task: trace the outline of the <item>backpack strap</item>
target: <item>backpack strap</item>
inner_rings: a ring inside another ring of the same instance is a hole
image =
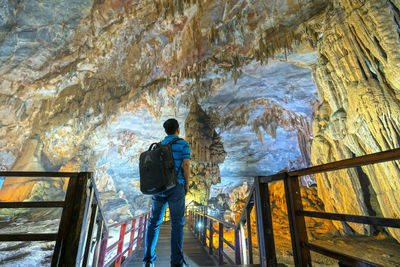
[[[176,138],[174,139],[167,144],[171,144],[171,145],[178,141],[179,140],[184,140],[181,138]]]
[[[176,138],[174,139],[168,143],[169,146],[170,144],[172,149],[172,143],[173,144],[179,140],[184,140],[181,138]],[[177,172],[177,174],[178,176],[180,171],[183,167],[183,159],[180,161],[182,161],[180,167],[179,165]]]

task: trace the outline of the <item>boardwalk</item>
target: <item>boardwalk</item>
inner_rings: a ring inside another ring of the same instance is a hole
[[[183,247],[185,258],[187,262],[190,267],[205,266],[216,266],[215,262],[211,258],[205,251],[202,247],[200,243],[194,236],[187,226],[185,226],[184,243]],[[170,267],[170,222],[164,222],[160,228],[160,233],[159,238],[156,249],[157,256],[157,260],[155,264],[156,267]],[[143,267],[142,259],[144,251],[143,244],[139,251],[126,263],[125,267]]]

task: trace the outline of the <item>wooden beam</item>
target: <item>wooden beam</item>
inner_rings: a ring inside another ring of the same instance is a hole
[[[65,204],[65,202],[63,201],[53,201],[47,202],[41,201],[43,202],[0,202],[0,209],[3,208],[64,208]]]
[[[295,266],[311,266],[311,258],[310,253],[308,248],[303,246],[302,243],[307,243],[308,241],[307,232],[304,217],[300,216],[296,214],[296,210],[301,210],[303,209],[299,184],[299,177],[291,177],[293,178],[286,177],[284,181],[285,194],[287,206],[292,246]]]
[[[72,172],[33,172],[13,171],[3,171],[5,172],[0,172],[0,177],[41,177],[68,178],[68,177],[72,178],[76,178],[78,175],[78,173]]]
[[[277,264],[276,253],[275,249],[273,232],[272,215],[270,201],[270,196],[269,191],[268,184],[261,184],[260,180],[257,176],[254,181],[255,189],[255,202],[256,216],[257,230],[258,242],[260,258],[260,262],[263,267],[272,266],[276,266]]]
[[[64,208],[60,223],[59,232],[59,236],[57,240],[55,250],[52,261],[52,266],[74,266],[78,264],[80,249],[82,245],[80,242],[82,237],[82,233],[86,228],[81,226],[86,222],[89,208],[92,203],[93,196],[92,191],[89,190],[90,181],[92,174],[90,173],[83,172],[79,174],[77,179],[70,179],[65,200],[66,202],[66,207]]]
[[[326,248],[313,244],[309,243],[305,243],[304,246],[306,246],[310,249],[316,252],[332,258],[334,258],[340,261],[342,261],[350,265],[351,266],[375,267],[382,266],[359,258],[344,254],[341,253],[336,251],[330,250]]]
[[[342,221],[359,223],[366,224],[371,224],[377,226],[400,228],[400,219],[388,218],[384,218],[369,216],[364,216],[344,214],[328,213],[323,212],[305,211],[297,211],[296,213],[299,215],[304,216],[318,218],[333,220],[337,220]]]
[[[287,173],[278,173],[273,175],[267,176],[259,176],[260,182],[261,183],[266,183],[264,184],[276,181],[280,181],[284,179],[286,174]]]
[[[308,175],[317,173],[330,171],[344,169],[346,168],[362,166],[372,164],[388,161],[400,159],[400,148],[390,150],[358,157],[339,161],[334,162],[322,165],[312,167],[290,172],[287,174],[291,177]]]
[[[0,234],[0,242],[19,241],[56,241],[57,239],[57,233],[53,233],[55,234]]]

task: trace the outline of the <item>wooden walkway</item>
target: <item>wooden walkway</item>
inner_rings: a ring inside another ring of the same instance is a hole
[[[200,243],[185,224],[184,233],[184,243],[183,248],[185,259],[189,267],[206,266],[216,266],[217,264],[212,259],[206,252]],[[160,227],[160,232],[159,237],[156,248],[157,258],[155,263],[155,267],[170,267],[170,232],[171,227],[169,222],[164,222]],[[138,251],[124,266],[127,267],[143,267],[142,259],[144,252],[144,241],[141,247]]]

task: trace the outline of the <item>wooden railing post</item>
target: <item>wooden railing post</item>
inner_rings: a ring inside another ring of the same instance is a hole
[[[132,221],[131,228],[131,232],[129,245],[128,256],[129,258],[132,254],[132,252],[134,240],[136,229],[135,231],[136,223],[136,219],[133,219]]]
[[[234,248],[235,246],[235,264],[241,264],[241,250],[239,234],[239,229],[234,229],[235,233],[234,235],[235,243]]]
[[[247,231],[247,244],[249,252],[248,254],[249,256],[249,264],[253,264],[253,252],[252,239],[252,235],[251,218],[251,214],[252,206],[248,206],[246,210]]]
[[[115,263],[115,266],[118,267],[121,265],[124,240],[126,228],[126,223],[124,223],[123,225],[122,223],[120,230],[119,243],[117,249],[117,254],[118,256]]]
[[[256,217],[257,229],[260,260],[262,267],[273,266],[277,265],[276,255],[273,232],[272,217],[268,184],[261,184],[259,177],[256,177],[254,182],[255,188],[255,199]]]
[[[70,177],[65,198],[66,207],[63,209],[60,222],[58,235],[52,259],[52,266],[61,266],[66,265],[75,266],[76,264],[80,264],[80,252],[82,251],[81,247],[83,244],[82,240],[85,229],[82,225],[85,225],[88,217],[87,213],[92,203],[94,194],[92,190],[88,190],[92,174],[87,172],[82,172]]]
[[[223,265],[223,243],[224,245],[223,238],[223,233],[224,225],[221,223],[219,223],[219,239],[218,256],[218,263],[220,266]]]
[[[213,227],[213,221],[211,218],[209,221],[209,235],[210,233],[209,242],[209,254],[212,255],[213,253],[213,232],[214,234]]]
[[[299,176],[292,177],[288,177],[286,173],[284,180],[285,194],[287,206],[289,223],[291,236],[292,246],[295,266],[311,266],[311,258],[309,249],[303,244],[308,243],[307,232],[304,217],[297,214],[295,212],[303,210],[301,195],[299,184]]]

